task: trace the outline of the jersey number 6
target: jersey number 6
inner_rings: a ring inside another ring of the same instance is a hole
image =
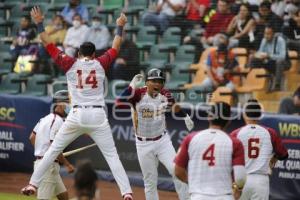
[[[260,141],[259,142],[259,138],[250,138],[248,141],[248,158],[253,159],[257,158],[259,155],[259,150],[260,150],[258,146]]]
[[[85,84],[90,84],[91,86],[91,88],[96,88],[98,87],[97,84],[98,83],[96,77],[96,72],[95,70],[91,70],[89,74],[86,78],[85,80]],[[82,70],[77,70],[78,84],[77,82],[76,88],[83,89],[83,85],[82,80],[83,79],[82,74]]]
[[[215,144],[211,144],[205,151],[202,156],[202,160],[206,160],[209,161],[208,164],[210,166],[215,166],[215,155],[214,157]]]

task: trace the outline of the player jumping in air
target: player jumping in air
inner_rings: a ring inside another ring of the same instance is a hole
[[[123,28],[127,21],[127,17],[123,14],[116,20],[117,28],[116,35],[113,41],[112,48],[105,52],[102,56],[95,58],[95,45],[90,42],[86,42],[81,45],[79,49],[79,59],[70,57],[56,47],[53,43],[49,42],[49,35],[44,31],[43,22],[43,15],[41,11],[38,7],[34,7],[31,12],[31,16],[37,25],[41,40],[49,54],[58,66],[62,68],[66,73],[72,108],[68,116],[56,136],[52,144],[48,150],[32,175],[29,185],[23,188],[21,192],[26,195],[34,194],[40,185],[43,176],[47,170],[57,157],[64,149],[68,145],[83,133],[87,133],[95,142],[103,154],[120,189],[124,200],[132,200],[132,192],[128,178],[117,153],[111,130],[104,109],[105,104],[103,92],[104,88],[105,72],[110,66],[117,56],[121,44]]]

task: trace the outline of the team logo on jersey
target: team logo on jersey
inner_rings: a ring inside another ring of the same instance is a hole
[[[153,111],[148,108],[146,109],[142,109],[141,114],[142,112],[142,118],[153,118],[154,114],[154,111]]]

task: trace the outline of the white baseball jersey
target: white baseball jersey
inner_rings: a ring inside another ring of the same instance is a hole
[[[160,93],[154,98],[150,96],[147,92],[147,87],[142,87],[144,88],[139,88],[134,90],[134,94],[126,101],[130,102],[133,106],[134,110],[134,114],[133,121],[136,133],[136,135],[144,137],[151,138],[158,136],[162,134],[166,131],[166,126],[165,113],[169,107],[173,105],[175,101],[170,92],[166,89],[162,89]],[[126,94],[131,94],[133,88],[129,87],[125,93]]]
[[[36,125],[33,130],[33,134],[34,132],[36,136],[35,143],[34,147],[35,145],[34,155],[43,157],[45,153],[48,149],[51,143],[54,139],[55,135],[63,124],[63,120],[60,116],[56,114],[51,113],[46,116],[40,119],[40,120]]]
[[[240,141],[235,138],[231,138],[223,131],[216,129],[208,129],[189,135],[184,140],[181,145],[175,160],[176,165],[177,165],[188,170],[188,175],[189,191],[191,194],[214,195],[228,195],[232,194],[232,173],[234,165],[244,165],[244,154],[243,147]]]
[[[59,66],[65,71],[67,76],[68,88],[72,105],[99,105],[104,106],[104,90],[105,70],[107,70],[111,64],[115,59],[117,55],[116,49],[111,48],[103,55],[99,57],[92,60],[89,60],[85,58],[78,59],[67,56],[61,51],[53,44],[49,44],[46,48],[51,57],[54,59],[55,63]]]
[[[281,141],[280,137],[278,137],[276,131],[273,129],[264,127],[259,125],[250,124],[243,127],[232,132],[231,136],[239,139],[242,143],[244,147],[245,151],[245,155],[246,169],[248,174],[263,174],[267,175],[269,168],[269,162],[274,152],[278,158],[283,158],[288,155],[287,150],[283,145]]]

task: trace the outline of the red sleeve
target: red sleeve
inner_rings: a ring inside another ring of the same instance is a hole
[[[166,97],[167,97],[169,105],[169,106],[173,106],[171,105],[175,104],[175,100],[170,91],[166,89],[162,89],[161,92],[161,94],[165,96]]]
[[[180,166],[181,167],[186,169],[188,165],[189,157],[188,153],[189,145],[192,139],[197,133],[192,133],[187,136],[186,136],[181,145],[176,156],[174,161],[176,165]]]
[[[243,146],[240,140],[236,138],[231,137],[233,145],[232,163],[232,166],[239,165],[245,165],[244,150]]]
[[[53,43],[51,43],[47,45],[46,48],[47,51],[56,64],[65,72],[67,72],[72,66],[76,60],[76,59],[66,55],[63,51],[59,50]]]
[[[230,136],[234,138],[237,138],[238,134],[241,129],[242,128],[239,128],[235,130],[230,133]]]
[[[100,62],[105,71],[107,71],[113,62],[114,62],[117,57],[118,53],[116,49],[112,48],[110,48],[110,49],[106,51],[103,55],[95,59],[98,60]]]
[[[137,102],[139,102],[144,94],[145,94],[146,90],[147,90],[146,87],[134,89],[133,88],[129,86],[127,89],[125,89],[118,99],[116,101],[117,107],[120,108],[127,108],[128,106],[128,102],[133,106],[135,106]]]
[[[279,160],[283,160],[287,158],[288,158],[288,152],[286,148],[283,144],[280,137],[279,137],[277,133],[274,129],[270,128],[266,128],[268,131],[271,137],[271,138],[273,149],[275,153],[275,157]]]

